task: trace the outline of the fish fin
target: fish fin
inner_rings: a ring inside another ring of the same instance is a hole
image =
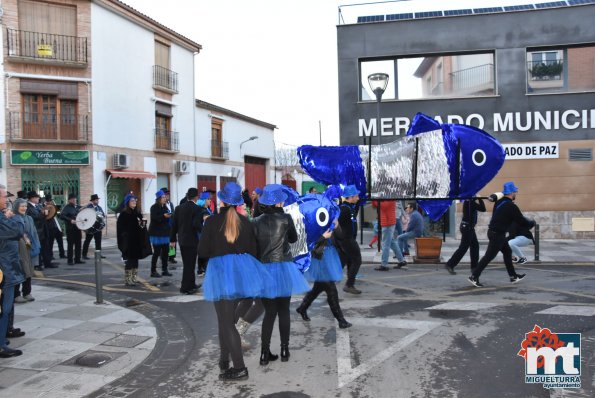
[[[417,113],[414,117],[412,122],[406,134],[408,136],[412,136],[423,133],[437,130],[442,128],[441,124],[435,120],[428,116],[422,113]]]
[[[418,200],[417,202],[423,209],[428,215],[431,220],[435,222],[441,219],[441,218],[448,210],[452,204],[452,199],[446,199],[444,200]]]

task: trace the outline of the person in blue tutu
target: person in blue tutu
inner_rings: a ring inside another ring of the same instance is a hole
[[[205,301],[213,301],[218,321],[220,352],[219,366],[221,371],[218,379],[226,381],[247,380],[249,375],[244,362],[239,333],[235,326],[235,310],[239,299],[249,297],[261,297],[265,291],[265,286],[272,283],[265,267],[255,258],[257,254],[257,244],[253,226],[247,218],[238,214],[235,207],[244,203],[241,194],[241,187],[235,183],[231,182],[216,194],[222,203],[220,212],[209,217],[204,224],[198,248],[198,256],[209,260],[203,285]],[[229,356],[234,366],[230,367]]]
[[[304,277],[297,268],[290,252],[290,243],[296,242],[298,238],[296,228],[290,215],[284,213],[283,204],[287,197],[280,184],[268,184],[264,189],[259,201],[263,214],[253,220],[257,236],[259,260],[264,264],[273,279],[273,283],[267,286],[262,302],[266,311],[262,324],[260,365],[265,365],[279,357],[270,353],[270,342],[275,320],[278,315],[281,346],[281,361],[288,361],[290,354],[288,350],[290,330],[290,303],[291,295],[307,292],[310,288]]]
[[[337,251],[330,241],[333,232],[329,229],[321,237],[317,242],[315,247],[312,251],[312,258],[310,267],[304,274],[307,280],[314,283],[311,291],[306,294],[300,305],[296,310],[301,316],[304,321],[310,321],[307,310],[314,300],[324,291],[327,296],[327,301],[333,315],[338,322],[340,328],[347,328],[353,325],[345,320],[339,302],[338,292],[335,283],[342,279],[342,265]],[[336,221],[334,226],[337,227]]]
[[[169,209],[166,205],[167,198],[165,192],[158,190],[155,195],[156,197],[155,202],[150,209],[150,223],[148,231],[150,241],[153,247],[153,254],[151,260],[151,277],[156,278],[163,276],[173,276],[168,270],[169,254],[169,237],[171,228],[169,221],[172,215]],[[157,259],[161,259],[162,271],[161,275],[157,270]]]

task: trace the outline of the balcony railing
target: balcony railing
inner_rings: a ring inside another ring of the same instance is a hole
[[[154,86],[162,87],[171,91],[178,93],[178,73],[175,72],[161,66],[155,65],[153,67],[153,82]]]
[[[453,88],[454,92],[463,92],[467,93],[471,92],[490,91],[488,90],[494,91],[494,69],[493,64],[485,64],[477,66],[459,70],[451,73]]]
[[[560,59],[541,61],[528,61],[528,68],[529,76],[531,80],[560,80],[563,72],[563,59],[559,58]]]
[[[87,64],[87,38],[46,33],[32,32],[11,29],[7,27],[8,58],[21,58],[39,60],[44,60],[69,63]]]
[[[88,139],[88,115],[64,114],[49,114],[8,112],[7,123],[7,131],[10,141],[21,140],[75,141],[86,142]]]
[[[229,159],[229,146],[228,142],[219,141],[215,140],[211,140],[211,156],[212,158],[223,159]]]
[[[178,132],[161,129],[155,129],[155,149],[158,150],[170,151],[175,152],[179,152],[179,143]]]

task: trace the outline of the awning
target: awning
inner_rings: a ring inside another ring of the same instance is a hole
[[[110,173],[113,178],[119,178],[142,179],[153,179],[157,177],[153,174],[147,171],[127,170],[113,170],[107,169],[109,170],[105,170]]]

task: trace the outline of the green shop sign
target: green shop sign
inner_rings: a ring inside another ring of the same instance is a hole
[[[89,165],[89,151],[85,150],[60,151],[48,150],[11,150],[11,164],[14,165]]]

